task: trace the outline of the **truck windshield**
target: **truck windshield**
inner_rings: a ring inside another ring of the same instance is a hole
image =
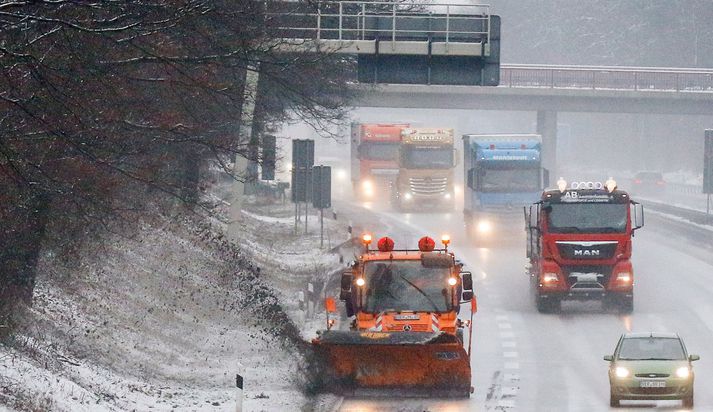
[[[627,225],[627,218],[628,204],[591,203],[553,203],[544,209],[547,214],[549,231],[555,233],[621,233],[625,232]]]
[[[402,166],[409,169],[448,169],[453,167],[453,150],[451,147],[427,146],[404,146],[402,154]]]
[[[493,169],[485,168],[482,175],[480,189],[483,192],[535,192],[540,190],[540,172],[539,168],[525,168],[505,169],[501,168]]]
[[[413,261],[405,261],[367,262],[365,266],[366,290],[365,312],[374,313],[389,311],[443,312],[452,310],[447,283],[449,268],[424,268],[419,260]]]
[[[618,357],[621,360],[684,360],[686,357],[680,340],[675,338],[663,338],[659,337],[653,338],[646,337],[642,338],[623,338]]]
[[[369,160],[397,161],[398,157],[399,143],[362,143],[359,147],[359,151],[360,159]]]

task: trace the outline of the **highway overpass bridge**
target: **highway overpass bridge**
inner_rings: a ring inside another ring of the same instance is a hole
[[[557,113],[565,112],[652,114],[694,115],[713,115],[713,69],[646,68],[626,67],[562,66],[502,64],[500,68],[500,86],[494,87],[439,85],[393,84],[378,85],[366,84],[354,85],[363,92],[354,106],[363,107],[456,109],[518,111],[537,112],[537,130],[544,138],[543,159],[548,167],[554,170],[557,139]]]

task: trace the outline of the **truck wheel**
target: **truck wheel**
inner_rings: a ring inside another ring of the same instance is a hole
[[[614,395],[613,391],[610,390],[610,406],[613,407],[619,407],[620,405],[620,399],[616,396]]]
[[[557,312],[561,310],[561,300],[556,298],[543,298],[538,295],[536,298],[536,304],[538,312],[543,313],[552,313]]]
[[[619,300],[618,305],[618,312],[621,314],[631,314],[633,311],[634,307],[633,296],[629,297],[623,297]]]

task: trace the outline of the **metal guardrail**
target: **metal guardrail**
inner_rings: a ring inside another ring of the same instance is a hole
[[[267,15],[270,20],[278,23],[272,27],[283,39],[356,41],[378,39],[382,41],[430,41],[457,42],[480,41],[490,44],[490,14],[488,5],[432,4],[419,5],[391,2],[350,1],[327,1],[314,3],[311,7],[299,6],[278,10],[268,10]]]
[[[709,225],[713,226],[713,215],[701,211],[675,206],[665,203],[658,202],[650,200],[641,200],[645,207],[654,211],[671,215],[684,219],[692,223],[703,225]],[[713,237],[713,232],[710,233]]]
[[[626,67],[584,66],[521,65],[513,64],[501,64],[500,86],[507,87],[575,89],[610,90],[655,91],[694,92],[713,92],[713,69],[694,69]]]

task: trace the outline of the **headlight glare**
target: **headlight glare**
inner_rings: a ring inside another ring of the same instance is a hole
[[[543,278],[543,282],[546,283],[550,283],[557,282],[559,279],[559,277],[557,273],[544,273]]]
[[[688,378],[690,375],[690,371],[689,367],[681,367],[676,370],[676,376],[680,378]]]
[[[619,378],[624,378],[628,377],[630,373],[628,369],[623,367],[616,367],[615,372],[616,376]]]

